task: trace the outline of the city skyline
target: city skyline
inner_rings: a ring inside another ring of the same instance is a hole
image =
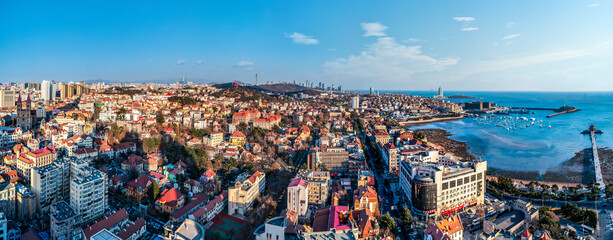
[[[168,82],[184,76],[197,82],[221,82],[238,81],[255,84],[255,74],[259,74],[259,83],[271,81],[323,82],[342,86],[348,90],[364,90],[374,87],[378,90],[432,90],[441,85],[447,91],[605,91],[613,88],[613,83],[606,78],[613,72],[605,64],[612,60],[613,34],[607,31],[613,24],[609,3],[595,1],[487,2],[483,1],[432,3],[412,3],[392,1],[383,4],[371,2],[358,3],[311,1],[307,3],[294,2],[242,3],[238,4],[189,2],[181,5],[158,3],[149,4],[123,3],[121,8],[108,4],[88,4],[2,3],[0,46],[0,82],[41,82],[46,79],[61,82],[103,80],[107,82]]]

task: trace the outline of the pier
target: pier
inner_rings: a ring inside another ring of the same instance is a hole
[[[605,187],[605,186],[602,175],[600,162],[598,153],[598,149],[595,137],[597,133],[603,133],[599,130],[596,130],[595,126],[591,125],[589,129],[589,132],[591,140],[592,146],[593,156],[593,160],[595,168],[595,174],[596,182],[599,186],[602,191]]]

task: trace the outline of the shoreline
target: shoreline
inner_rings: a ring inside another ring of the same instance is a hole
[[[402,126],[417,125],[429,123],[446,121],[450,121],[462,119],[465,117],[463,116],[459,116],[455,117],[452,117],[436,118],[424,120],[407,121],[403,122],[398,122],[399,125]]]
[[[586,185],[595,179],[594,168],[591,157],[591,148],[576,152],[574,156],[556,166],[548,168],[542,173],[537,170],[530,171],[510,170],[491,167],[488,166],[487,172],[487,176],[492,177],[502,176],[511,178],[518,181],[538,181],[542,183],[548,183],[562,185],[570,184],[572,185],[581,184]],[[470,146],[467,143],[458,141],[450,138],[451,134],[446,130],[442,129],[421,129],[413,131],[424,135],[428,142],[443,147],[447,151],[465,160],[472,160],[479,159],[469,153]],[[613,151],[608,148],[599,148],[598,150],[601,162],[601,167],[603,170],[603,176],[607,176],[605,179],[605,184],[613,182]]]

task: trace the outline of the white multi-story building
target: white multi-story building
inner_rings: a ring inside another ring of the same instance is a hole
[[[287,189],[287,209],[296,212],[300,216],[305,216],[307,212],[308,208],[309,199],[308,188],[308,182],[304,180],[299,178],[294,178],[290,183]]]
[[[357,96],[353,96],[351,100],[351,108],[356,109],[360,108],[359,97],[359,95],[355,95]]]
[[[51,91],[52,89],[51,82],[46,80],[43,80],[41,84],[41,99],[45,101],[51,100]]]
[[[257,171],[250,175],[244,173],[238,176],[236,180],[235,184],[228,189],[228,213],[232,215],[233,214],[237,214],[244,215],[252,206],[255,199],[264,191],[265,187],[265,173]]]
[[[51,204],[62,199],[69,194],[70,188],[70,163],[64,160],[56,160],[51,164],[40,167],[36,167],[32,168],[31,173],[32,174],[30,183],[32,191],[36,196],[36,205],[38,211],[44,210]]]
[[[72,173],[70,188],[70,204],[77,214],[81,216],[83,222],[86,223],[91,222],[102,216],[108,203],[107,194],[108,185],[107,180],[107,175],[100,171],[90,167],[83,167]]]
[[[483,161],[467,162],[462,162],[456,165],[448,166],[433,162],[403,161],[400,166],[399,182],[406,198],[411,204],[412,210],[417,216],[424,217],[435,217],[446,216],[469,205],[478,204],[483,204],[485,191],[485,173],[487,169],[487,163]]]
[[[14,218],[15,214],[16,189],[14,184],[9,182],[4,182],[0,183],[0,212],[2,212],[9,218]]]

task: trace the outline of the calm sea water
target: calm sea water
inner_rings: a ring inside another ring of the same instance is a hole
[[[556,166],[574,156],[575,153],[587,147],[591,147],[589,137],[580,133],[592,124],[605,133],[596,137],[599,147],[613,147],[613,92],[588,92],[582,93],[570,92],[445,92],[446,96],[459,94],[483,98],[483,101],[490,101],[502,106],[525,107],[558,108],[564,105],[572,106],[582,110],[575,113],[565,114],[551,118],[544,118],[553,111],[535,111],[529,114],[509,115],[543,120],[543,128],[536,125],[527,128],[508,131],[503,128],[490,125],[479,124],[471,118],[454,121],[433,123],[424,125],[411,127],[411,129],[428,128],[436,128],[448,130],[455,140],[466,142],[470,146],[469,153],[488,161],[488,166],[511,170],[538,170],[543,172],[548,168]],[[405,92],[413,95],[428,96],[434,96],[436,92]],[[473,100],[450,100],[458,102],[475,101]],[[546,127],[551,123],[551,128]]]

